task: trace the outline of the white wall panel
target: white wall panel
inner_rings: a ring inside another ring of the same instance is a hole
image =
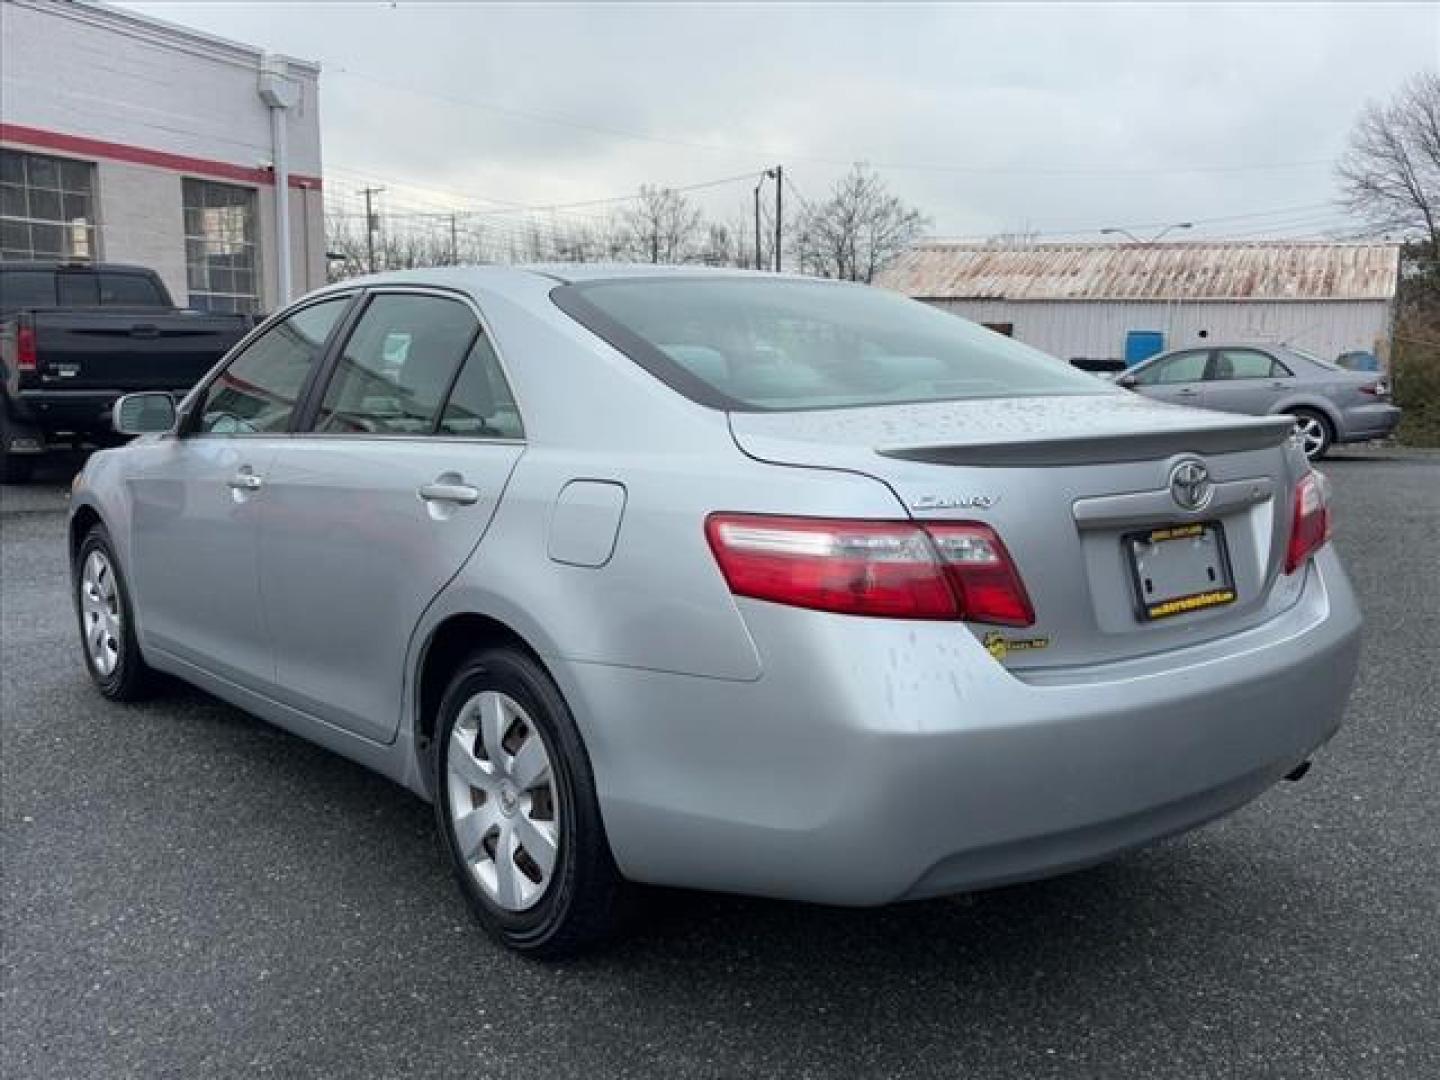
[[[1199,302],[1182,304],[1165,302],[1047,301],[933,301],[934,306],[977,322],[1012,323],[1016,339],[1065,359],[1080,357],[1122,357],[1128,330],[1157,330],[1165,333],[1167,348],[1207,341],[1287,342],[1327,358],[1352,349],[1374,349],[1389,338],[1390,305],[1376,301]]]

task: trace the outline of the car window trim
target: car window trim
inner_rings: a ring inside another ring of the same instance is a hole
[[[308,395],[314,379],[334,344],[337,334],[349,322],[361,291],[338,290],[304,298],[271,314],[237,342],[205,377],[195,385],[182,401],[178,410],[180,419],[174,434],[178,438],[275,438],[293,434],[295,420],[301,408],[308,400]],[[343,298],[347,303],[329,332],[318,359],[311,366],[301,387],[285,431],[277,432],[237,432],[218,434],[195,430],[202,416],[194,407],[207,397],[211,387],[252,344],[276,325],[310,307]]]
[[[525,437],[454,435],[439,433],[439,426],[451,393],[479,336],[484,335],[495,358],[520,418],[522,432],[526,430],[524,413],[498,343],[478,302],[466,291],[438,286],[404,283],[400,284],[368,286],[361,291],[361,300],[344,319],[343,334],[335,337],[317,367],[320,372],[305,403],[303,422],[298,421],[290,433],[299,438],[339,439],[426,440],[466,441],[515,445],[525,443]],[[448,384],[430,431],[422,433],[368,432],[356,433],[315,431],[314,427],[325,393],[345,347],[363,315],[377,295],[428,295],[463,303],[468,307],[477,325]]]

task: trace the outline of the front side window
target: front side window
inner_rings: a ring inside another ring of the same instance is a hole
[[[1267,354],[1252,349],[1222,349],[1217,351],[1211,378],[1215,380],[1236,380],[1286,377],[1291,373]]]
[[[5,149],[0,150],[0,261],[59,261],[88,260],[97,257],[94,203],[94,164],[87,162]]]
[[[1135,382],[1139,385],[1166,385],[1201,381],[1204,376],[1208,358],[1208,350],[1197,350],[1182,353],[1160,360],[1150,365],[1135,376]]]
[[[207,389],[199,428],[200,432],[217,435],[274,433],[286,431],[309,372],[321,356],[326,341],[351,298],[339,297],[307,306],[270,327],[237,355]]]
[[[199,179],[184,179],[183,184],[183,206],[189,306],[212,312],[249,314],[260,310],[256,247],[257,219],[255,190],[249,188]]]
[[[617,279],[562,286],[551,294],[558,307],[682,394],[712,407],[741,410],[792,410],[1015,396],[1107,394],[1117,391],[1057,359],[963,319],[882,289],[811,281],[676,277],[659,279]]]
[[[315,427],[317,432],[349,434],[428,434],[434,431],[443,401],[479,329],[478,321],[465,303],[423,294],[376,294],[350,334],[325,393]]]

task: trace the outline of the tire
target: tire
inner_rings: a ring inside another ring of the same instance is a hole
[[[97,524],[91,528],[81,543],[72,571],[72,581],[83,657],[86,669],[99,692],[111,701],[125,702],[141,700],[153,691],[155,680],[153,671],[145,664],[140,652],[130,596],[107,532],[103,526]]]
[[[1293,410],[1297,430],[1307,459],[1314,461],[1324,457],[1334,443],[1334,429],[1328,417],[1316,410],[1302,408]]]
[[[0,484],[23,484],[29,482],[33,473],[34,457],[27,455],[19,455],[0,450]]]
[[[33,471],[34,455],[22,455],[12,453],[5,449],[9,444],[10,422],[6,414],[6,403],[0,399],[0,484],[21,484],[30,481]]]
[[[564,698],[542,667],[523,651],[504,647],[480,650],[467,658],[453,675],[438,710],[435,761],[437,826],[458,884],[476,919],[493,938],[515,951],[546,960],[574,955],[612,935],[621,925],[631,890],[618,873],[606,838],[588,756]]]

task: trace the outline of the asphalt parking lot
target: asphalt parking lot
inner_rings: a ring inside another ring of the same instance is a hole
[[[628,1077],[1423,1077],[1440,1075],[1440,455],[1351,451],[1327,464],[1338,502],[1338,537],[1367,614],[1365,661],[1345,727],[1303,783],[1283,785],[1229,820],[1101,868],[1054,881],[877,911],[847,911],[683,893],[659,899],[642,934],[602,955],[551,968],[504,954],[472,927],[432,838],[430,809],[397,786],[181,686],[142,707],[109,706],[91,690],[81,668],[66,588],[61,472],[53,483],[3,491],[0,779],[3,783],[3,1074],[7,1077],[327,1076]]]

